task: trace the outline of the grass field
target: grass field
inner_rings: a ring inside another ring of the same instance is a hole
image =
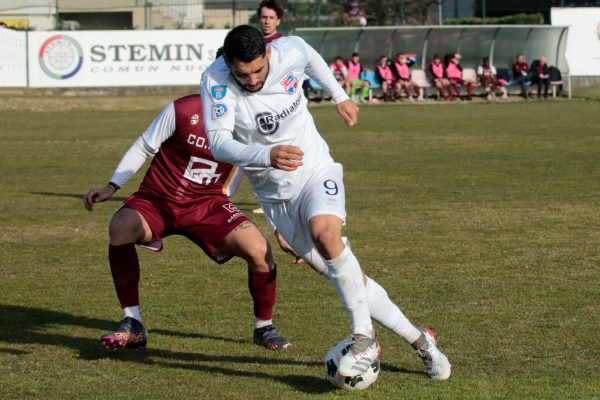
[[[432,382],[423,374],[421,362],[400,339],[381,329],[382,373],[374,386],[359,395],[333,390],[324,379],[323,358],[329,348],[349,332],[349,323],[329,283],[305,267],[295,266],[279,250],[279,296],[275,326],[295,343],[292,350],[275,354],[251,344],[252,305],[246,287],[245,265],[237,259],[222,266],[213,265],[195,246],[181,238],[168,238],[162,254],[139,251],[142,265],[141,302],[150,338],[146,351],[111,353],[100,347],[98,338],[121,318],[107,263],[107,223],[123,198],[136,189],[141,173],[114,199],[87,213],[80,196],[92,186],[105,184],[122,154],[168,100],[162,97],[126,98],[28,99],[4,97],[0,109],[0,188],[0,399],[44,398],[53,399],[294,399],[298,398],[443,399],[600,399],[600,275],[599,270],[600,216],[600,102],[571,101],[487,104],[374,106],[362,108],[359,128],[344,128],[330,105],[311,109],[336,159],[344,164],[349,218],[346,232],[364,269],[386,287],[389,294],[415,323],[429,325],[438,332],[440,343],[453,365],[453,376],[446,382]],[[246,185],[233,200],[247,213],[256,206]],[[265,231],[261,217],[252,216]]]

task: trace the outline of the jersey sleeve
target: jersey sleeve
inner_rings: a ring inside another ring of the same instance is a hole
[[[305,71],[309,77],[318,82],[320,86],[324,88],[331,97],[333,101],[337,104],[349,99],[348,95],[337,81],[329,67],[319,53],[317,52],[301,38],[296,38],[301,49],[306,57],[306,64]]]
[[[125,154],[119,163],[112,176],[110,182],[116,183],[119,187],[123,187],[127,182],[142,166],[148,157],[156,154],[160,148],[163,142],[172,136],[175,129],[175,113],[173,101],[171,102],[160,113],[146,130],[133,144]]]
[[[206,131],[220,130],[222,129],[234,132],[237,97],[236,92],[227,86],[228,81],[225,74],[213,73],[209,70],[203,74],[201,82],[200,91],[202,102],[204,125]],[[219,62],[224,62],[220,59]],[[224,77],[220,78],[221,74]]]
[[[217,160],[230,163],[242,167],[270,167],[270,147],[258,145],[247,145],[237,141],[232,137],[235,126],[235,115],[237,104],[237,94],[227,86],[228,79],[215,79],[209,70],[202,77],[200,90],[203,108],[204,125],[213,156]]]

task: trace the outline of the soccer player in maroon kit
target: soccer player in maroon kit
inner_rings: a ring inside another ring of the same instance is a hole
[[[259,22],[264,39],[266,44],[284,36],[277,31],[277,28],[280,24],[285,10],[274,0],[263,0],[260,4],[257,10],[257,13],[259,17]]]
[[[176,234],[185,236],[199,246],[211,259],[220,264],[235,256],[243,258],[248,264],[248,284],[254,304],[254,342],[271,349],[289,348],[290,343],[275,330],[272,324],[273,309],[276,299],[276,268],[268,242],[253,223],[231,203],[228,196],[236,189],[242,176],[235,166],[214,160],[204,129],[200,95],[190,95],[171,102],[134,143],[121,160],[108,184],[103,188],[91,188],[84,197],[84,206],[91,212],[94,203],[106,201],[131,178],[150,155],[154,158],[137,192],[129,196],[110,222],[109,262],[117,295],[125,316],[114,331],[101,336],[101,343],[107,348],[144,348],[147,340],[139,308],[139,291],[140,269],[135,245],[158,251],[162,250],[162,238]],[[225,96],[227,90],[224,86],[213,88],[213,97]]]

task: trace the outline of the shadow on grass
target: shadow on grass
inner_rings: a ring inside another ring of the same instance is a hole
[[[66,193],[44,192],[29,192],[30,194],[43,196],[58,197],[73,198],[71,199],[83,200],[84,193]],[[249,212],[259,207],[258,203],[250,202],[234,202],[234,203],[241,211],[245,212]],[[123,202],[128,198],[125,196],[114,196],[106,201],[114,201]]]
[[[92,318],[37,308],[14,305],[0,305],[0,338],[0,342],[15,344],[32,344],[61,346],[78,351],[80,359],[87,360],[113,359],[125,362],[129,362],[222,374],[230,376],[248,377],[280,382],[306,393],[322,393],[334,390],[324,379],[312,376],[294,375],[276,375],[258,371],[246,371],[218,366],[208,365],[199,363],[216,363],[221,364],[234,363],[251,365],[254,370],[256,364],[263,365],[265,370],[278,372],[268,367],[271,365],[320,366],[321,362],[311,361],[305,362],[288,359],[265,357],[230,355],[223,354],[215,355],[148,348],[137,352],[130,351],[110,352],[101,347],[99,340],[44,332],[47,327],[56,326],[74,326],[98,330],[99,334],[106,331],[115,325],[115,321]],[[240,340],[222,337],[157,329],[151,333],[187,338],[198,338],[246,343]],[[0,348],[0,352],[20,355],[28,352],[19,350]]]
[[[30,192],[30,194],[37,195],[46,196],[71,198],[83,201],[83,196],[84,198],[85,193],[64,193],[44,192]],[[118,201],[123,202],[126,198],[127,197],[119,196],[114,196],[107,200],[108,201]]]

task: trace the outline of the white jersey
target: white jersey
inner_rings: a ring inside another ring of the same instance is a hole
[[[327,145],[318,132],[312,117],[307,108],[307,102],[302,90],[305,72],[327,90],[336,104],[349,98],[336,81],[322,57],[299,37],[285,37],[271,43],[271,55],[268,74],[263,88],[258,93],[250,93],[241,88],[233,78],[222,57],[216,60],[202,75],[201,90],[205,127],[215,159],[232,163],[242,167],[249,179],[260,201],[282,201],[294,198],[318,168],[334,164]],[[270,149],[276,145],[292,145],[300,147],[304,154],[302,167],[290,172],[270,167]]]

